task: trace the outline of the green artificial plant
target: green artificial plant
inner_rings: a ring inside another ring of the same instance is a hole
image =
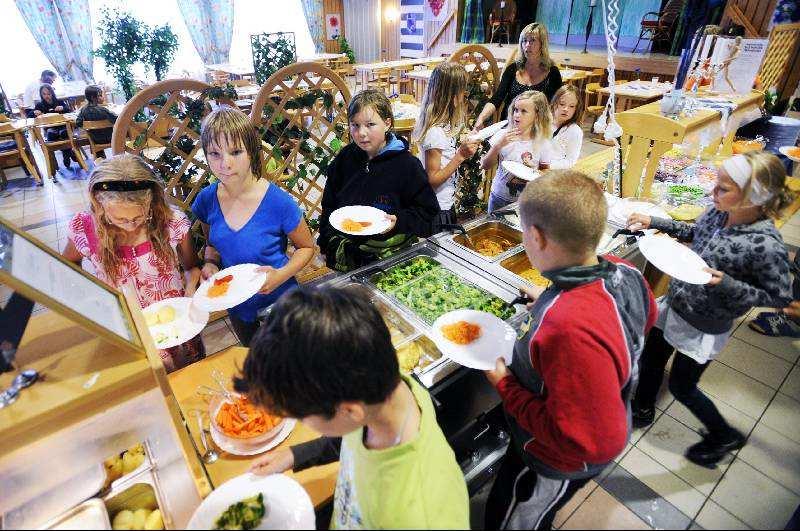
[[[132,68],[137,61],[141,60],[146,50],[148,31],[147,26],[129,13],[115,9],[105,7],[101,9],[102,15],[97,25],[100,36],[101,46],[93,52],[95,56],[99,57],[105,61],[107,69],[113,76],[124,93],[126,100],[132,98],[136,90]]]
[[[347,40],[343,35],[340,35],[336,37],[339,45],[339,53],[345,54],[348,58],[351,64],[355,64],[356,60],[354,51]]]
[[[270,76],[280,69],[296,62],[296,46],[294,32],[279,32],[277,33],[267,33],[250,36],[252,54],[256,80],[259,85],[264,84]]]
[[[168,71],[171,64],[174,60],[179,44],[178,37],[172,30],[169,24],[164,25],[151,28],[148,32],[148,36],[142,60],[152,68],[158,81],[163,80]]]

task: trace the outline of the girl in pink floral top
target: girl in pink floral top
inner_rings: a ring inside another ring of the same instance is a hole
[[[124,153],[101,163],[92,172],[89,183],[91,211],[78,213],[69,224],[69,241],[62,254],[68,259],[79,264],[85,259],[91,263],[95,276],[118,289],[126,285],[132,285],[143,308],[162,300],[175,297],[191,296],[199,282],[200,272],[190,234],[190,223],[186,215],[168,206],[163,188],[150,169],[141,158]],[[202,341],[198,337],[179,346],[159,352],[167,371],[175,370],[204,357]]]

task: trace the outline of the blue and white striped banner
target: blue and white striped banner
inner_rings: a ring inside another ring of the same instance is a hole
[[[424,0],[401,0],[400,13],[400,57],[418,58],[425,56],[424,19]]]

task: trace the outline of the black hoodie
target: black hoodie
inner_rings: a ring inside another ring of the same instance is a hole
[[[372,206],[397,217],[396,227],[388,234],[361,238],[353,236],[347,237],[357,243],[363,243],[369,240],[386,240],[398,234],[405,234],[426,237],[431,234],[433,218],[439,213],[438,201],[428,181],[427,175],[419,160],[409,152],[407,143],[393,137],[381,153],[369,161],[366,152],[353,143],[344,147],[329,166],[322,201],[322,210],[318,243],[327,260],[328,267],[334,267],[338,242],[330,240],[335,236],[341,234],[330,225],[329,218],[332,212],[341,207],[359,205]]]

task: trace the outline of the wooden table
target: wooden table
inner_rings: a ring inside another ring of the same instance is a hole
[[[618,113],[659,99],[671,89],[671,83],[653,83],[650,81],[630,81],[616,86],[616,108]],[[606,95],[610,94],[609,87],[602,87],[599,92]]]
[[[395,69],[399,68],[430,64],[444,63],[446,59],[442,57],[426,57],[428,58],[408,59],[393,61],[378,62],[365,64],[359,64],[354,66],[356,74],[356,85],[360,83],[363,88],[375,70],[391,69]]]
[[[199,385],[216,386],[210,372],[216,367],[229,380],[242,365],[248,349],[241,347],[233,347],[173,373],[169,375],[169,382],[183,416],[186,420],[190,434],[197,448],[202,448],[196,420],[195,411],[199,410],[203,413],[204,424],[208,426],[208,404],[195,393]],[[338,462],[323,466],[311,468],[298,473],[287,472],[287,475],[297,480],[307,491],[316,508],[332,499],[339,467]],[[245,473],[255,457],[242,457],[232,455],[220,450],[220,459],[212,464],[205,464],[204,467],[214,489],[229,479]],[[277,448],[281,449],[315,439],[320,436],[303,424],[298,422],[291,435]]]
[[[221,71],[232,75],[241,77],[246,76],[253,76],[255,73],[253,65],[242,64],[220,63],[218,64],[211,64],[205,65],[206,70],[211,71]]]
[[[321,53],[297,59],[300,62],[318,62],[326,64],[326,65],[335,60],[346,57],[346,54],[342,53]]]

